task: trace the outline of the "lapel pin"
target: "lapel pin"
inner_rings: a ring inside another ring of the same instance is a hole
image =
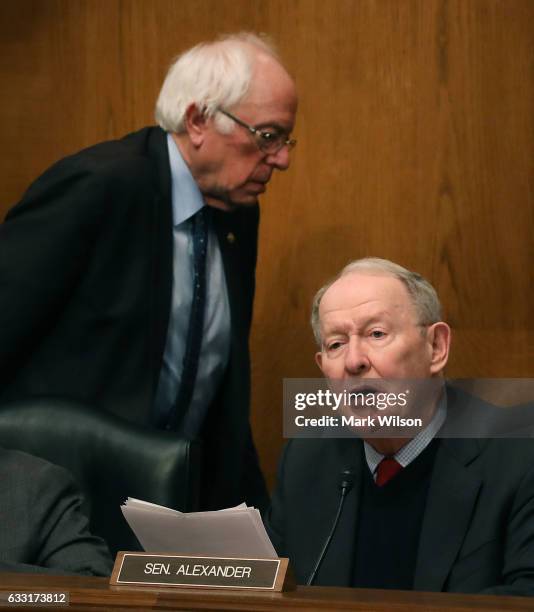
[[[228,232],[226,239],[229,244],[234,244],[236,240],[235,234],[232,232]]]

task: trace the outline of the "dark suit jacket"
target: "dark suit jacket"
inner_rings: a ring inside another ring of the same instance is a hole
[[[414,590],[519,594],[534,594],[534,441],[526,439],[441,439],[435,459],[420,536],[414,582]],[[278,483],[265,523],[279,555],[289,557],[300,583],[304,583],[312,570],[333,523],[340,497],[338,485],[340,471],[352,466],[356,474],[355,485],[348,494],[336,533],[314,584],[350,586],[357,522],[360,486],[363,470],[368,469],[359,439],[294,439],[286,446],[280,463]]]
[[[15,451],[0,449],[0,571],[17,572],[77,573],[106,576],[111,573],[112,561],[102,540],[91,535],[88,531],[88,521],[80,509],[82,501],[71,478],[66,471],[59,467],[27,454]]]
[[[83,400],[139,424],[148,424],[165,345],[172,291],[172,224],[171,181],[165,132],[157,128],[145,128],[118,141],[104,142],[58,162],[31,185],[21,202],[10,211],[0,233],[0,401],[35,395],[51,395]],[[258,207],[252,207],[230,214],[213,209],[213,217],[223,259],[231,311],[231,349],[228,369],[203,431],[205,455],[202,501],[203,508],[219,507],[244,501],[264,505],[267,496],[251,437],[249,422],[249,361],[248,338],[252,314],[257,241]],[[226,237],[231,233],[236,237],[231,243]]]

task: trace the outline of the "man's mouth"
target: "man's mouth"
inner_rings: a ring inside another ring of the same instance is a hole
[[[257,193],[261,193],[265,192],[266,188],[266,183],[254,181],[250,183],[251,186],[253,191]]]
[[[361,381],[360,383],[349,387],[346,391],[347,395],[348,405],[352,411],[370,413],[376,413],[376,396],[382,392],[379,385],[371,384],[368,382],[364,383]]]
[[[373,394],[373,395],[380,392],[380,387],[368,384],[358,384],[349,389],[348,393],[352,393],[361,394],[365,396]]]

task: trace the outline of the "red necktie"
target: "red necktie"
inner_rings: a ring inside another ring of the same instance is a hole
[[[394,458],[390,457],[385,457],[380,462],[377,467],[377,472],[376,485],[380,487],[384,485],[396,475],[402,468],[402,467]]]

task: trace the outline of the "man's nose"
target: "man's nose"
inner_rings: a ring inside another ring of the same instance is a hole
[[[370,366],[370,363],[366,348],[359,338],[351,336],[345,353],[345,368],[346,372],[352,375],[357,375],[362,374],[369,370]]]
[[[265,159],[266,163],[274,167],[279,170],[288,170],[290,163],[290,156],[289,147],[285,144],[280,150],[273,154],[269,154]]]

